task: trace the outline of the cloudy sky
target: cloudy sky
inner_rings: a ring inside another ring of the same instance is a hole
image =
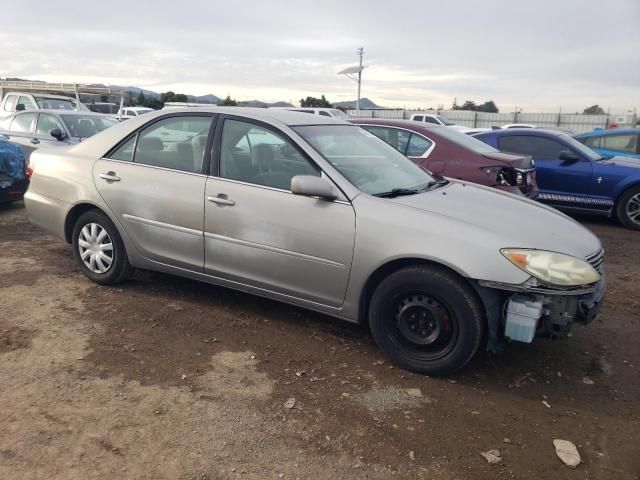
[[[132,85],[159,91],[173,90],[179,93],[229,95],[240,100],[297,101],[301,96],[325,94],[330,101],[353,100],[356,95],[356,83],[335,73],[356,63],[356,47],[365,47],[365,65],[362,94],[381,105],[393,107],[449,107],[454,99],[482,101],[493,99],[504,112],[517,106],[527,111],[579,111],[594,103],[617,112],[640,107],[640,0],[538,0],[523,2],[508,0],[397,1],[367,0],[251,0],[237,1],[195,0],[143,2],[139,1],[3,0],[0,12],[0,76],[55,81]]]

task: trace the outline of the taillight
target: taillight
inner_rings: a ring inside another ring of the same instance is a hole
[[[26,170],[26,174],[28,179],[32,179],[31,178],[33,174],[35,165],[33,161],[34,160],[30,160],[27,166]]]

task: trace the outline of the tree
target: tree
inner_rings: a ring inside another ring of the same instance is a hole
[[[134,104],[134,99],[133,94],[131,91],[127,91],[124,102],[125,106],[133,106]]]
[[[603,108],[596,104],[584,109],[584,114],[598,115],[602,115],[606,113]]]
[[[473,111],[477,110],[477,106],[475,102],[470,100],[468,100],[464,102],[464,104],[458,109],[463,110],[468,110]]]
[[[166,92],[162,92],[160,95],[160,100],[163,104],[167,102],[171,102],[175,101],[175,93],[172,91],[168,91]]]
[[[185,103],[189,101],[187,95],[185,94],[176,94],[175,96],[175,100],[173,101],[180,102],[185,102]]]
[[[140,91],[136,99],[136,104],[140,106],[144,106],[146,102],[146,100],[145,96],[142,91]]]
[[[236,106],[239,104],[238,103],[235,99],[231,99],[229,94],[227,97],[221,101],[218,105],[221,106]]]
[[[164,105],[163,104],[159,99],[151,97],[147,97],[144,106],[149,108],[156,109],[154,110],[162,109]]]
[[[499,111],[493,100],[489,100],[480,105],[477,106],[477,111],[483,112],[498,113]]]
[[[319,98],[312,97],[307,95],[306,99],[300,99],[300,107],[326,108],[331,108],[332,106],[330,102],[326,99],[324,94]]]

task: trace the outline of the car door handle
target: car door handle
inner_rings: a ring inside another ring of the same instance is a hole
[[[210,202],[225,206],[231,206],[235,205],[235,201],[229,199],[225,196],[221,196],[225,194],[219,194],[218,196],[208,196],[207,199]]]
[[[38,144],[40,143],[39,139],[35,138],[33,138],[29,141],[33,144]]]
[[[100,178],[109,182],[116,182],[121,180],[121,178],[116,175],[115,172],[109,171],[110,172],[98,174]]]

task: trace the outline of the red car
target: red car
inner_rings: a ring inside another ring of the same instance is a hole
[[[513,193],[522,194],[530,198],[537,198],[538,192],[535,176],[535,164],[530,156],[501,152],[479,140],[445,126],[439,126],[404,120],[364,119],[352,119],[351,123],[356,124],[385,141],[415,162],[429,171],[445,176],[501,189]]]

